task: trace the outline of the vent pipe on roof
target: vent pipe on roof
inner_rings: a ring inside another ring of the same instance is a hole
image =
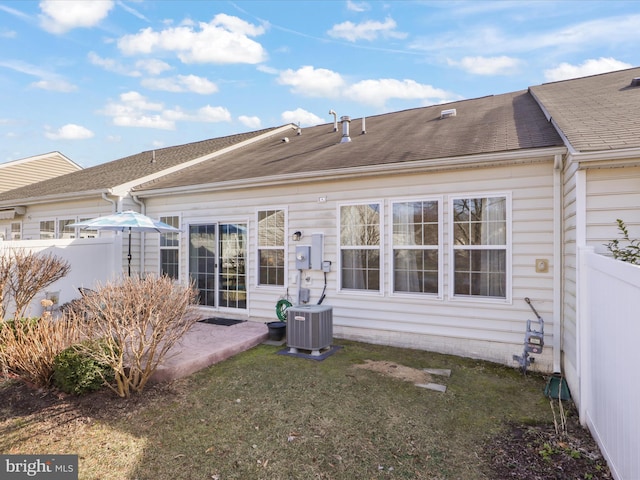
[[[441,111],[441,115],[440,118],[442,119],[450,117],[454,117],[458,114],[457,113],[456,109],[449,109]]]
[[[156,157],[155,153],[156,153],[154,149],[152,152],[152,158],[151,163],[156,163]]]
[[[349,125],[351,120],[349,116],[343,116],[341,117],[342,129],[342,137],[340,143],[346,143],[351,142],[351,139],[349,135]]]
[[[334,116],[334,124],[333,131],[336,132],[338,131],[337,120],[337,114],[334,110],[330,109],[329,112],[329,114]]]
[[[362,130],[361,134],[366,134],[366,117],[363,116],[362,119]]]

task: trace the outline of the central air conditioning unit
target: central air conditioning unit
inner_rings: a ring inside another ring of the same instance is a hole
[[[320,350],[330,347],[333,339],[333,330],[332,307],[319,305],[301,305],[287,308],[287,344],[290,353],[297,353],[298,349],[307,350],[311,350],[311,356],[317,356],[321,355]]]

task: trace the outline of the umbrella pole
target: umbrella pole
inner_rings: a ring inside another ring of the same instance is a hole
[[[128,242],[128,257],[127,255],[128,263],[128,276],[131,276],[131,261],[132,257],[131,252],[131,227],[129,227]]]

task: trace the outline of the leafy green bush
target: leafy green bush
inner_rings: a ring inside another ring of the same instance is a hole
[[[619,239],[615,239],[606,244],[605,245],[612,254],[614,259],[616,259],[633,264],[640,265],[640,240],[636,239],[630,239],[628,230],[623,220],[618,219],[616,220],[622,239],[622,244]]]
[[[104,351],[108,348],[105,341],[92,341],[79,345],[74,345],[60,352],[54,359],[53,372],[53,383],[64,392],[78,395],[97,390],[114,380],[114,373],[112,368],[96,360],[92,354]]]

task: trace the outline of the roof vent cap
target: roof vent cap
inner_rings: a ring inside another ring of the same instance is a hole
[[[440,118],[442,119],[450,117],[454,117],[458,114],[457,113],[456,109],[448,109],[441,111],[441,112]]]
[[[630,86],[635,87],[640,86],[640,77],[636,77],[632,79]]]

